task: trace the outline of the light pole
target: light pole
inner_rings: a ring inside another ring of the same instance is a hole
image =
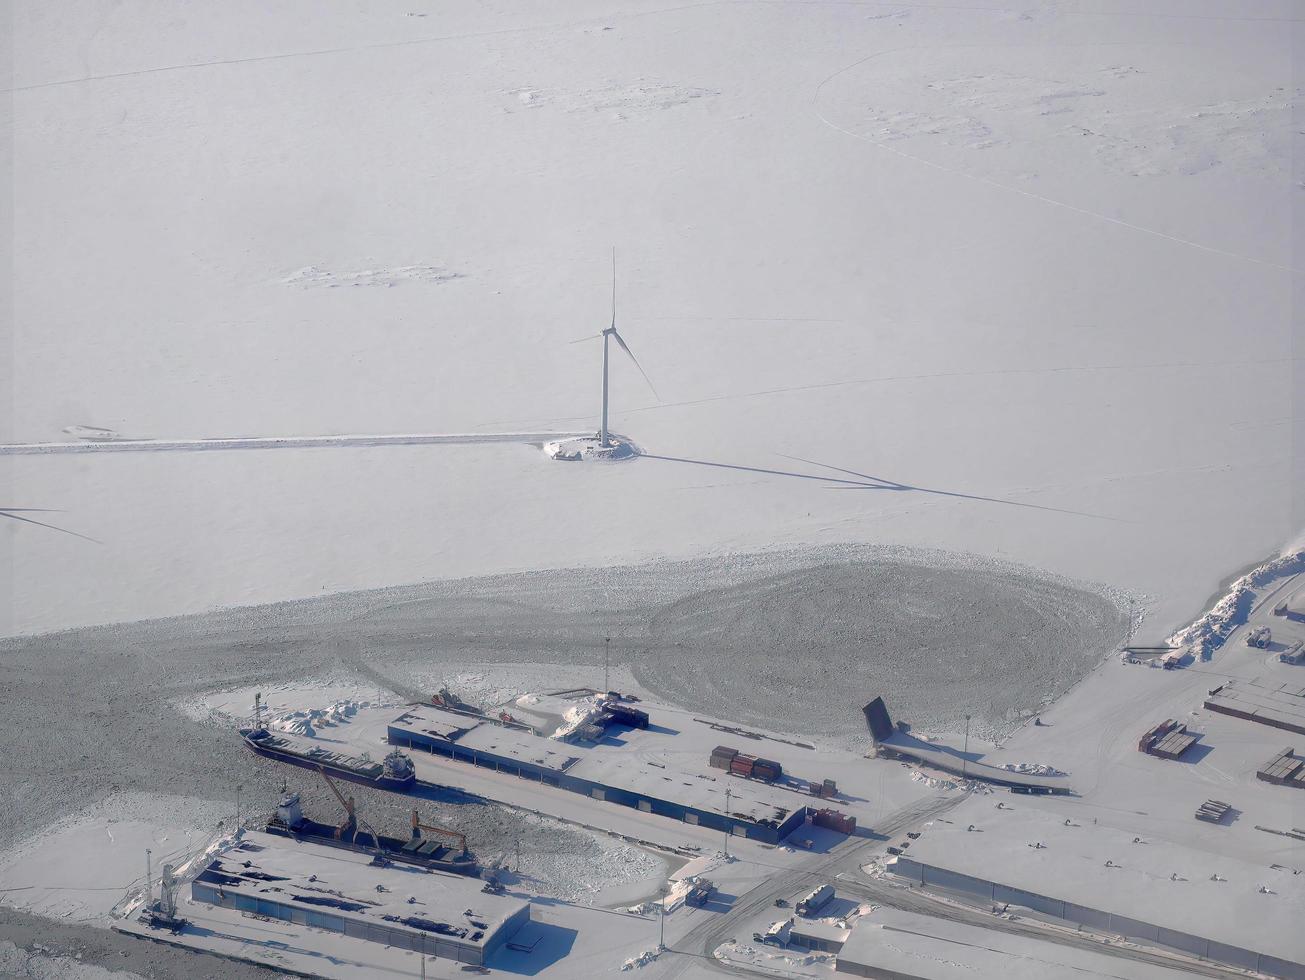
[[[664,926],[666,906],[666,899],[667,893],[664,881],[660,887],[661,900],[660,905],[661,912],[659,919],[660,924],[659,945],[659,951],[665,950],[664,935]]]
[[[727,785],[725,793],[726,800],[725,813],[725,846],[724,853],[727,858],[729,857],[729,842],[731,834],[730,807],[731,789]]]
[[[236,788],[236,825],[238,831],[241,824],[241,797],[242,785],[237,783]]]
[[[962,759],[962,774],[964,780],[967,776],[968,740],[971,715],[966,713],[965,718],[966,723],[964,745]]]
[[[610,689],[609,671],[610,663],[610,648],[611,636],[605,637],[604,658],[604,685],[603,694],[605,695]]]

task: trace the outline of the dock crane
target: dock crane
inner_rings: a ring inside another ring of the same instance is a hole
[[[325,768],[319,765],[318,770],[345,812],[345,817],[337,827],[334,835],[337,840],[351,842],[356,834],[357,826],[355,811],[355,800],[351,795],[346,799],[326,772]]]
[[[462,855],[468,855],[466,835],[452,829],[439,826],[421,823],[418,810],[413,809],[411,818],[412,834],[413,839],[421,838],[421,831],[424,830],[440,834],[457,839],[460,845]]]
[[[356,816],[356,804],[352,795],[346,798],[340,791],[325,769],[319,765],[318,770],[345,812],[345,816],[337,827],[335,834],[336,839],[348,843],[355,843],[359,821]],[[362,825],[371,836],[377,854],[381,853],[380,837],[367,821],[361,821]]]

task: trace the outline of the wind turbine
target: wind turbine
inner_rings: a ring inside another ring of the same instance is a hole
[[[572,343],[580,343],[601,337],[603,342],[602,403],[599,439],[601,448],[610,448],[608,425],[609,401],[609,340],[614,339],[623,351],[627,354],[647,383],[654,396],[660,399],[650,379],[616,328],[616,251],[614,246],[612,252],[612,313],[610,325],[599,334],[584,338]]]

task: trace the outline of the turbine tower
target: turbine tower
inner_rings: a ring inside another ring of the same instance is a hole
[[[612,252],[612,303],[611,324],[596,337],[601,337],[603,342],[602,395],[601,416],[599,438],[600,447],[604,449],[611,447],[608,426],[609,408],[609,340],[614,339],[635,365],[653,393],[660,400],[651,381],[616,328],[616,251],[614,246]],[[590,337],[573,343],[583,342],[594,338]]]

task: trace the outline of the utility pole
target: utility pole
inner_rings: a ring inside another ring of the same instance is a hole
[[[611,636],[606,636],[605,641],[604,654],[605,658],[604,667],[604,684],[603,693],[605,694],[611,690],[609,677],[610,659],[610,648]]]
[[[967,768],[968,746],[969,731],[971,715],[966,713],[965,718],[966,724],[964,746],[962,758],[962,773],[963,779],[967,777]]]

